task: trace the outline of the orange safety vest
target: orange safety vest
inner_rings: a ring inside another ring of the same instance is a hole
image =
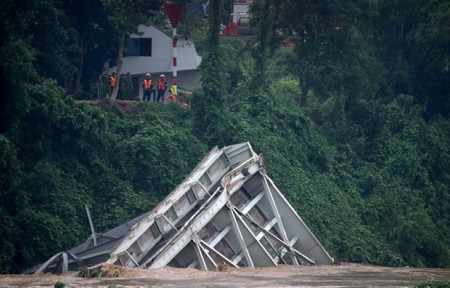
[[[152,84],[152,80],[150,78],[149,80],[145,79],[144,80],[144,89],[147,90],[151,89]]]
[[[166,81],[164,80],[160,80],[158,83],[158,90],[166,90]]]
[[[116,81],[116,77],[112,75],[110,77],[110,87],[115,87]]]

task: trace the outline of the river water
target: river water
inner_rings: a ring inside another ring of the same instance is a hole
[[[131,269],[115,266],[108,267],[109,275],[120,275],[116,278],[94,278],[88,279],[76,277],[72,274],[62,275],[41,274],[37,275],[0,275],[0,287],[53,287],[56,282],[60,281],[70,288],[81,287],[158,287],[262,287],[266,288],[279,287],[321,287],[325,288],[376,287],[414,287],[427,279],[450,280],[450,269],[415,268],[407,267],[397,268],[345,263],[347,264],[320,266],[286,266],[259,268],[227,268],[222,271],[201,271],[194,269],[179,269],[166,267],[161,269]]]

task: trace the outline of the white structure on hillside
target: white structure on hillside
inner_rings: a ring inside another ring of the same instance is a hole
[[[160,74],[165,74],[169,88],[172,84],[172,67],[173,63],[172,58],[172,36],[164,32],[153,26],[149,26],[139,25],[139,31],[142,35],[134,34],[130,36],[121,69],[121,74],[131,73],[134,91],[139,91],[137,94],[141,100],[143,93],[142,84],[146,73],[151,73],[155,88]],[[198,85],[200,80],[200,75],[199,66],[201,62],[201,57],[197,54],[193,40],[190,38],[179,35],[177,45],[177,63],[176,63],[178,75],[177,86],[187,89],[191,89]],[[117,67],[112,67],[113,72]]]

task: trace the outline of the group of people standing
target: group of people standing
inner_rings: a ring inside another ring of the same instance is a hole
[[[157,87],[156,91],[152,88],[154,88],[153,81],[151,78],[151,74],[147,73],[143,82],[143,101],[163,102],[164,100],[164,96],[167,89],[166,75],[162,74],[161,74],[157,83]]]
[[[154,88],[154,83],[151,77],[151,73],[147,73],[142,84],[143,90],[143,101],[162,102],[164,101],[164,96],[168,86],[167,87],[166,76],[163,74],[161,74],[158,81],[156,87],[156,91]],[[104,69],[103,73],[99,76],[99,98],[111,97],[114,89],[118,82],[118,80],[115,72],[109,73],[108,69]],[[129,72],[126,74],[121,76],[119,89],[117,98],[125,100],[133,100],[137,97],[134,94],[131,74]]]
[[[111,75],[106,67],[103,72],[99,78],[99,90],[98,97],[101,98],[106,98],[104,97],[110,98],[112,94],[114,89],[118,82],[117,76],[115,72],[112,72]],[[125,74],[121,74],[120,81],[120,86],[118,92],[117,99],[132,100],[134,99],[132,79],[131,75],[129,72]]]

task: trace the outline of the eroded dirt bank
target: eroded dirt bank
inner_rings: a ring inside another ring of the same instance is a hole
[[[407,267],[401,268],[382,267],[356,264],[343,264],[330,266],[285,266],[261,268],[246,268],[236,269],[227,267],[222,271],[207,272],[194,269],[177,269],[168,267],[154,270],[140,269],[128,269],[116,266],[110,266],[107,271],[112,275],[119,275],[119,278],[94,278],[88,279],[76,277],[70,274],[57,276],[49,274],[31,275],[0,275],[0,287],[53,287],[57,281],[63,282],[66,287],[267,287],[396,287],[413,287],[428,279],[450,280],[450,269],[412,268]]]

